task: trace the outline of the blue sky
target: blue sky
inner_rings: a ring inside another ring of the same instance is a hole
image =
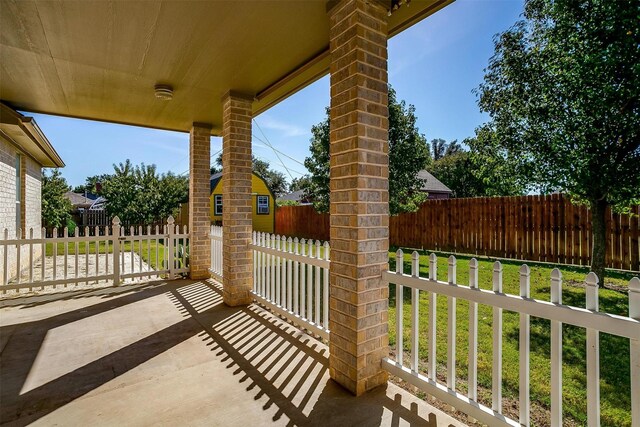
[[[474,129],[488,119],[480,113],[473,90],[481,83],[488,60],[493,53],[493,36],[511,26],[521,16],[523,0],[458,0],[452,4],[397,36],[389,41],[389,81],[396,90],[398,98],[416,106],[419,130],[429,139],[438,138],[461,140],[474,134]],[[71,186],[82,184],[87,176],[113,172],[112,164],[123,162],[128,158],[134,163],[156,164],[160,172],[186,173],[188,169],[188,134],[35,114],[36,120],[55,147],[67,165],[61,172]],[[284,156],[280,156],[286,168],[280,162],[274,151],[262,141],[268,140],[276,149],[301,162],[308,154],[311,126],[324,119],[324,109],[329,103],[329,78],[326,76],[264,113],[255,118],[253,149],[255,155],[270,162],[272,167],[285,173],[288,180],[306,172],[304,166]],[[212,154],[220,150],[222,142],[220,138],[212,138]]]

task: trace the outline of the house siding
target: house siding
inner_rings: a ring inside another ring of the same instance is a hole
[[[23,236],[28,236],[32,227],[34,238],[39,238],[41,234],[41,165],[31,158],[17,149],[14,145],[0,136],[0,231],[3,237],[6,229],[10,238],[14,238],[16,234],[16,171],[15,167],[17,155],[22,155],[21,170],[22,168],[21,185],[23,194],[22,213],[21,211]],[[9,248],[7,254],[8,275],[10,279],[16,275],[17,269],[17,253],[15,248]],[[29,247],[25,245],[21,249],[21,261],[20,270],[29,266]],[[34,245],[33,250],[34,261],[41,256],[41,249],[39,245]],[[4,257],[4,248],[0,247],[0,260]],[[1,278],[5,271],[0,271]]]

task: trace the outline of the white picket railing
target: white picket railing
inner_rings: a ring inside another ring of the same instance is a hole
[[[261,232],[253,232],[251,248],[253,252],[253,292],[255,300],[299,326],[328,340],[329,334],[329,263],[330,247],[328,241],[323,244],[319,241],[294,239]],[[211,266],[209,270],[214,278],[221,281],[223,277],[223,228],[219,226],[211,226],[210,236],[211,246]]]
[[[223,228],[220,226],[216,226],[212,225],[210,229],[211,258],[211,266],[209,270],[214,278],[220,281],[222,280],[223,272],[223,243],[222,239],[223,233]]]
[[[6,228],[0,240],[1,266],[0,281],[0,292],[11,290],[27,289],[31,290],[80,284],[111,283],[118,285],[125,279],[161,277],[175,278],[176,274],[189,272],[189,235],[186,226],[181,231],[171,216],[161,231],[158,227],[122,227],[118,218],[114,217],[111,227],[93,227],[75,228],[71,236],[68,229],[64,228],[62,237],[58,237],[58,229],[53,230],[53,237],[47,237],[43,228],[40,237],[34,237],[34,229],[29,230],[28,236],[24,236],[20,229],[15,238],[10,238]],[[22,255],[30,259],[26,268],[21,268]],[[9,253],[15,257],[15,264],[10,262]]]
[[[640,353],[640,279],[634,277],[629,284],[629,317],[598,312],[598,278],[591,272],[586,279],[586,309],[562,304],[562,274],[557,268],[551,272],[551,302],[530,299],[530,268],[524,264],[520,270],[520,295],[504,294],[502,286],[502,265],[498,261],[493,266],[492,291],[480,289],[478,281],[478,263],[475,258],[470,261],[469,287],[457,284],[457,262],[453,256],[448,259],[448,281],[437,281],[437,257],[433,253],[429,260],[429,278],[419,276],[419,254],[413,251],[410,276],[403,273],[403,253],[400,249],[396,255],[396,272],[384,272],[383,281],[396,284],[396,359],[384,358],[383,367],[392,374],[405,380],[438,399],[466,413],[472,418],[491,426],[530,426],[531,405],[529,392],[530,352],[530,316],[551,320],[551,426],[562,426],[562,324],[586,328],[587,366],[588,426],[598,426],[600,417],[599,366],[599,332],[606,333],[630,339],[631,364],[632,427],[640,427]],[[257,301],[278,314],[324,338],[329,339],[329,244],[254,232],[251,248],[254,252],[254,296]],[[519,419],[515,420],[503,415],[502,382],[502,338],[503,310],[519,313]],[[483,406],[478,399],[478,303],[492,307],[493,345],[491,407]],[[456,307],[459,299],[469,303],[468,366],[468,390],[466,396],[456,390]],[[436,344],[437,317],[437,295],[447,296],[447,337],[446,382],[437,381]],[[428,292],[427,372],[421,372],[419,362],[419,301],[421,292]],[[411,304],[410,359],[407,364],[403,360],[403,287],[411,288]],[[222,227],[212,227],[211,235],[212,253],[212,269],[222,279]]]
[[[302,327],[326,339],[329,337],[329,242],[322,244],[318,241],[294,239],[263,233],[254,232],[252,248],[254,252],[254,295],[257,301]]]
[[[586,279],[587,309],[562,305],[562,274],[557,268],[551,272],[551,302],[530,299],[530,268],[524,264],[520,270],[520,296],[502,293],[502,265],[496,261],[493,270],[493,291],[478,289],[478,260],[470,260],[469,287],[456,283],[456,259],[452,255],[448,261],[448,282],[436,281],[437,257],[432,253],[429,262],[429,278],[419,277],[419,257],[417,251],[412,254],[411,276],[403,273],[403,252],[399,249],[396,255],[396,272],[384,272],[385,281],[396,284],[396,359],[384,358],[383,365],[385,369],[438,399],[459,409],[478,421],[493,426],[530,426],[529,370],[530,316],[551,320],[551,426],[562,426],[562,323],[587,329],[587,414],[589,427],[600,424],[599,373],[599,332],[630,338],[632,422],[634,427],[640,424],[640,279],[634,277],[629,284],[629,317],[598,312],[598,278],[591,272]],[[519,420],[511,419],[502,414],[502,309],[520,313],[519,361]],[[477,388],[478,320],[478,303],[493,307],[492,408],[486,407],[478,402]],[[456,311],[457,299],[467,300],[469,304],[469,357],[468,392],[466,396],[456,391]],[[447,353],[446,384],[439,383],[436,376],[436,298],[438,294],[447,296]],[[419,346],[418,335],[419,304],[420,292],[428,292],[428,311],[427,373],[420,372],[418,361]],[[403,362],[403,290],[405,286],[411,288],[411,339],[409,368]]]

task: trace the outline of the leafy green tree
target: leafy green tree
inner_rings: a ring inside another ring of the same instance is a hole
[[[72,191],[76,193],[80,193],[84,194],[85,192],[93,194],[100,194],[101,187],[102,183],[109,179],[112,176],[108,174],[102,174],[91,176],[86,178],[85,184],[74,187]]]
[[[49,175],[45,170],[42,176],[41,198],[42,202],[42,222],[45,227],[62,227],[66,226],[71,217],[70,213],[72,209],[71,203],[64,195],[70,188],[67,182],[58,169],[53,169]]]
[[[473,170],[474,166],[470,153],[465,151],[461,151],[450,155],[445,156],[435,161],[429,166],[428,171],[449,188],[453,191],[452,197],[474,197],[486,195],[484,186],[482,180],[475,175]]]
[[[475,137],[465,139],[463,143],[469,147],[470,172],[478,180],[477,185],[478,193],[474,195],[491,197],[498,196],[520,196],[526,194],[530,186],[527,177],[527,172],[521,169],[519,160],[515,158],[513,153],[502,148],[496,140],[495,133],[489,128],[484,126],[477,129]]]
[[[452,155],[461,151],[463,151],[463,147],[455,140],[449,143],[447,143],[444,139],[438,138],[431,141],[431,154],[434,161],[436,161],[446,156]]]
[[[305,190],[305,194],[308,195],[313,204],[315,209],[319,212],[329,212],[330,176],[330,111],[327,106],[325,120],[313,126],[311,130],[313,136],[310,142],[310,156],[304,159],[304,165],[310,173],[310,178]]]
[[[252,156],[252,171],[264,179],[267,185],[277,198],[287,192],[288,184],[284,174],[271,168],[269,163],[254,156]],[[222,172],[222,153],[216,159],[215,164],[210,167],[211,174]]]
[[[170,215],[176,215],[180,204],[186,201],[188,197],[188,178],[171,174],[158,174],[155,165],[146,165],[134,166],[128,159],[123,163],[114,166],[114,174],[102,184],[102,194],[106,200],[106,210],[110,216],[118,216],[124,223],[133,224],[146,224],[156,221],[165,219]]]
[[[290,184],[289,187],[289,192],[298,191],[298,190],[302,190],[304,191],[310,184],[311,179],[309,175],[305,175],[298,178],[294,178]]]
[[[389,208],[392,215],[404,212],[415,211],[426,199],[427,195],[420,191],[423,184],[417,177],[418,172],[426,167],[431,159],[428,146],[424,135],[420,134],[416,124],[415,108],[412,104],[407,107],[405,101],[398,102],[395,91],[389,85]],[[305,159],[305,166],[310,172],[310,181],[305,190],[313,201],[315,209],[321,212],[327,212],[329,208],[329,174],[330,170],[329,157],[329,110],[327,107],[327,116],[324,121],[312,127],[312,137],[310,147],[311,156]]]
[[[559,191],[569,194],[574,201],[587,203],[591,208],[594,243],[591,270],[604,280],[606,243],[605,234],[605,212],[608,206],[621,210],[640,201],[640,57],[640,22],[638,15],[640,0],[526,0],[524,18],[495,39],[495,51],[479,89],[479,106],[492,117],[489,126],[495,134],[496,144],[520,162],[519,168],[528,172],[532,183],[544,192]]]
[[[477,137],[464,139],[463,143],[471,149],[468,151],[464,150],[463,146],[456,143],[458,147],[432,163],[427,170],[444,184],[451,189],[454,197],[484,197],[524,195],[526,187],[521,174],[515,170],[513,162],[503,153],[492,145],[492,134],[480,129]]]

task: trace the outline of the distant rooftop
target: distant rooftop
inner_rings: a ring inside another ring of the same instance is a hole
[[[68,199],[74,207],[83,208],[89,208],[94,202],[98,197],[98,196],[87,192],[86,196],[81,193],[77,193],[69,191],[64,194],[64,197]]]
[[[424,184],[421,189],[426,192],[435,193],[452,193],[452,190],[450,189],[435,177],[426,170],[422,170],[418,172],[418,178],[423,180]]]
[[[281,201],[291,201],[300,202],[305,198],[304,195],[304,191],[302,190],[297,190],[286,194],[285,194],[281,196],[276,200]]]

